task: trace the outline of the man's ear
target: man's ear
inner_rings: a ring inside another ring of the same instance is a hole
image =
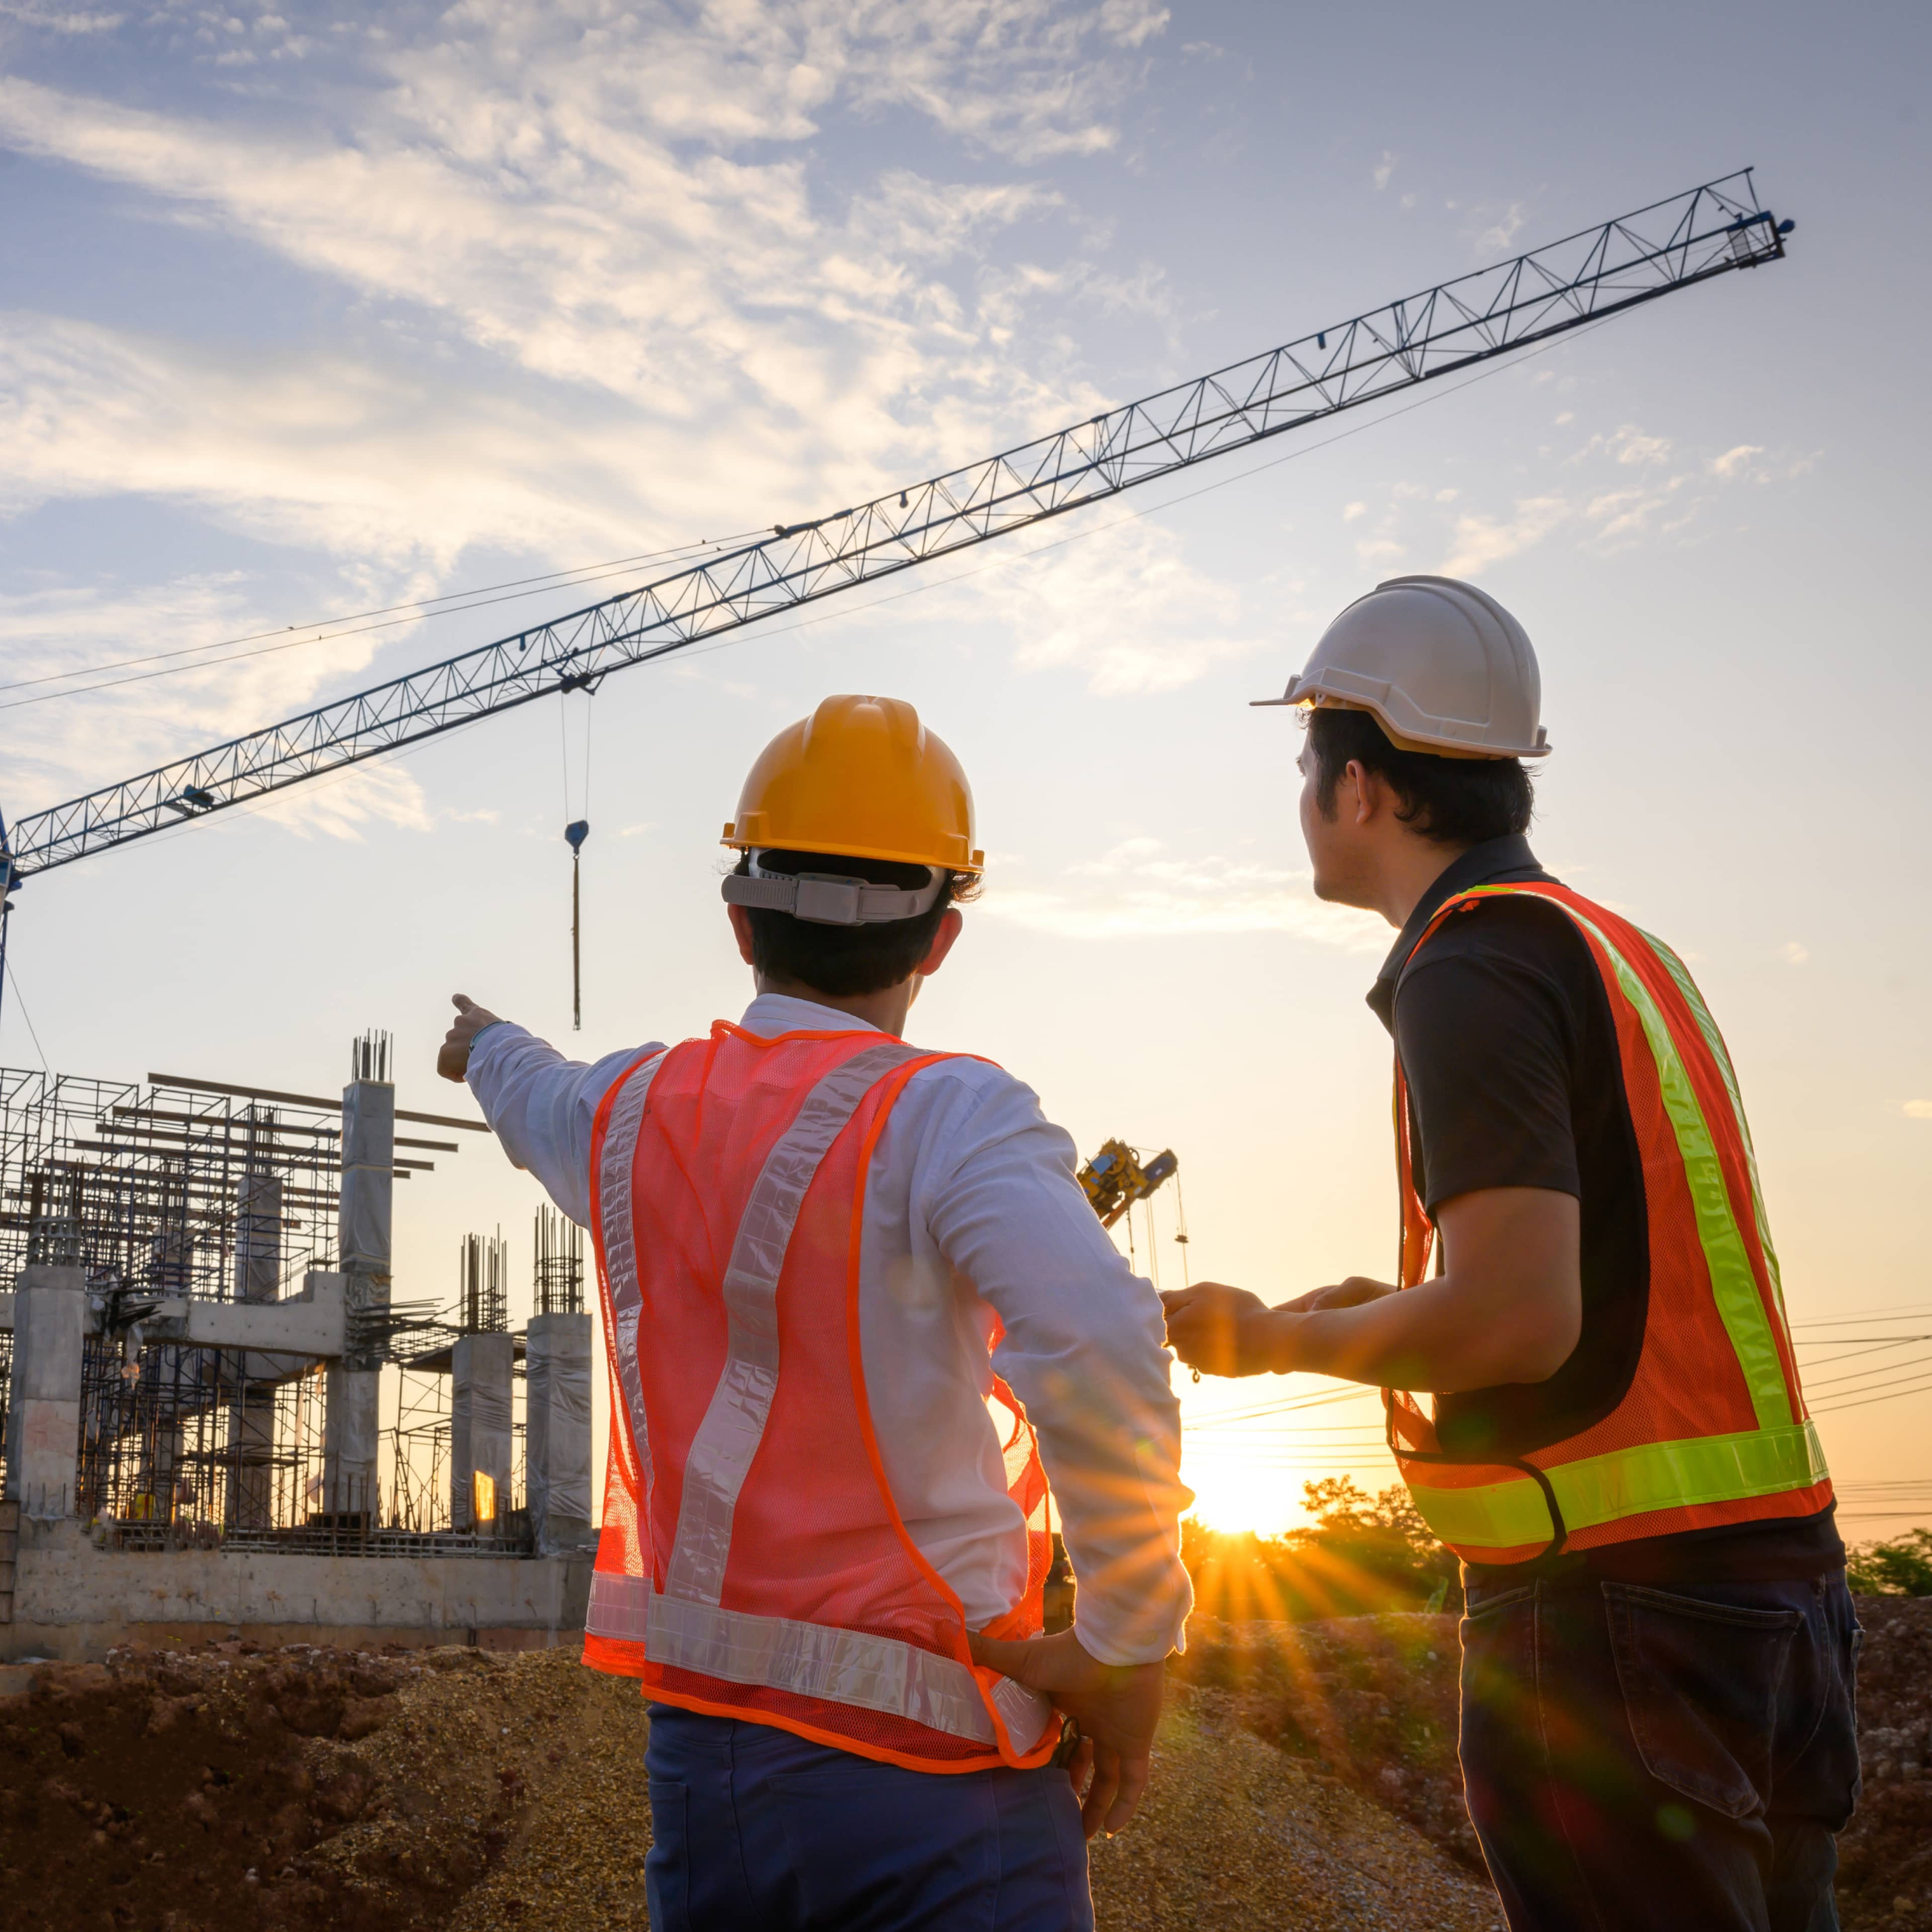
[[[1354,806],[1351,815],[1354,822],[1360,826],[1370,823],[1378,814],[1384,802],[1382,784],[1378,775],[1369,771],[1359,760],[1351,760],[1346,767],[1346,782],[1353,792]]]
[[[941,968],[963,929],[963,917],[957,909],[950,906],[945,910],[927,955],[915,971],[920,977],[929,976]]]
[[[749,967],[754,964],[752,922],[748,908],[734,904],[727,905],[728,915],[742,962]]]

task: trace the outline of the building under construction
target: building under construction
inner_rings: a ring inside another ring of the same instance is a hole
[[[584,1309],[582,1232],[545,1211],[536,1218],[533,1315],[520,1333],[509,1328],[509,1251],[500,1235],[462,1243],[453,1302],[394,1292],[390,1241],[397,1184],[422,1184],[481,1122],[397,1108],[384,1036],[358,1040],[340,1100],[166,1074],[135,1084],[0,1070],[0,1656],[94,1654],[114,1642],[241,1634],[284,1640],[544,1642],[581,1626],[590,1552],[590,1318]]]

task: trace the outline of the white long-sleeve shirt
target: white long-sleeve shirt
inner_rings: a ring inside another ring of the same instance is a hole
[[[987,1405],[994,1367],[1022,1400],[1034,1426],[1078,1586],[1076,1628],[1089,1653],[1111,1664],[1154,1662],[1180,1646],[1192,1592],[1178,1553],[1178,1516],[1192,1498],[1178,1478],[1180,1428],[1160,1305],[1150,1282],[1131,1273],[1078,1186],[1073,1142],[1044,1118],[1032,1090],[997,1066],[959,1058],[923,1067],[910,1078],[889,1117],[872,1161],[861,1248],[859,1322],[867,1391],[887,1480],[910,1538],[960,1598],[970,1627],[980,1628],[1014,1606],[1024,1588],[1028,1556],[1022,1514],[1007,1493],[999,1435]],[[508,1022],[478,1036],[469,1058],[468,1084],[512,1162],[534,1174],[564,1214],[589,1225],[591,1130],[610,1085],[651,1045],[578,1064]],[[875,1030],[849,1013],[769,993],[753,1000],[741,1024],[761,1037],[798,1030]],[[997,1316],[1004,1334],[989,1363],[988,1342]]]

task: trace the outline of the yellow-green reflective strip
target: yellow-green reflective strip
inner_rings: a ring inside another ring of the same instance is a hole
[[[1648,988],[1599,927],[1572,907],[1552,901],[1598,940],[1610,961],[1621,989],[1640,1018],[1655,1064],[1662,1099],[1676,1141],[1717,1307],[1745,1380],[1760,1430],[1790,1425],[1793,1418],[1790,1396],[1767,1310],[1734,1215],[1725,1178],[1709,1128],[1670,1028]],[[1513,889],[1478,887],[1469,896],[1500,895]]]
[[[1747,1498],[1809,1487],[1828,1474],[1814,1426],[1808,1421],[1774,1429],[1640,1445],[1554,1467],[1546,1471],[1570,1533],[1661,1510]],[[1554,1533],[1541,1490],[1531,1478],[1515,1476],[1498,1484],[1454,1489],[1431,1487],[1420,1470],[1410,1482],[1415,1507],[1442,1540],[1459,1546],[1504,1549],[1546,1542]]]
[[[1786,1323],[1779,1265],[1772,1240],[1751,1136],[1735,1071],[1720,1034],[1688,970],[1672,948],[1646,932],[1643,937],[1670,973],[1695,1018],[1722,1076],[1731,1104],[1745,1157],[1751,1188],[1755,1223],[1781,1324]]]

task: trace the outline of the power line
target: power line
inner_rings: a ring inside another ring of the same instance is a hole
[[[538,586],[535,590],[489,586],[333,620],[317,620],[318,635],[290,638],[285,632],[310,626],[286,626],[281,633],[257,632],[243,638],[66,673],[56,673],[0,685],[0,690],[16,689],[166,659],[218,650],[265,636],[275,636],[278,640],[222,657],[201,656],[196,663],[176,664],[0,704],[0,710],[15,709],[180,674],[501,604],[622,574],[635,563],[686,558],[704,548],[722,550],[742,538],[735,538],[679,546],[675,549],[550,574],[546,578],[512,580]],[[491,590],[503,590],[503,595],[486,595]],[[388,611],[417,614],[390,616]],[[383,621],[363,622],[364,616]]]

